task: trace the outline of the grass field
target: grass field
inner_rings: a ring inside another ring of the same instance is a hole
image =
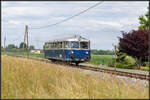
[[[44,58],[44,53],[37,54],[33,53],[29,53],[29,57],[42,58]],[[7,52],[7,54],[9,54],[17,56],[26,56],[27,58],[27,53],[25,52],[24,54],[20,52],[18,53],[19,52],[14,53],[16,52]]]
[[[104,65],[107,65],[108,63],[113,61],[113,55],[91,55],[91,60],[88,62],[86,63],[98,65],[102,64],[102,59],[104,59]]]
[[[149,86],[144,87],[142,88],[137,84],[132,85],[125,81],[121,81],[117,78],[116,77],[106,78],[102,78],[88,74],[82,74],[84,73],[77,71],[79,70],[71,70],[68,68],[64,67],[60,65],[51,64],[38,61],[31,60],[20,58],[11,57],[6,55],[2,55],[2,68],[1,66],[2,72],[1,89],[1,94],[3,99],[14,98],[14,99],[23,98],[92,98],[90,99],[95,98],[112,99],[110,98],[116,99],[123,98],[125,99],[130,98],[139,98],[137,99],[144,98],[148,98],[149,93],[148,92]]]
[[[113,56],[115,55],[93,55],[92,53],[91,58],[92,59],[88,62],[85,63],[90,64],[99,65],[103,63],[102,61],[104,58],[104,65],[109,66],[108,64],[114,61],[114,60]],[[131,58],[133,57],[128,56],[125,58],[128,63],[129,64],[134,65],[135,63],[135,59]],[[146,66],[141,66],[141,69],[139,70],[145,71],[149,71],[149,64],[150,63],[146,62]],[[127,69],[125,68],[127,67],[123,66],[120,68],[124,68]]]

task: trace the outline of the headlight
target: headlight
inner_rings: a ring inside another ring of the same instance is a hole
[[[71,51],[72,54],[75,52]]]
[[[88,52],[85,53],[88,54]]]

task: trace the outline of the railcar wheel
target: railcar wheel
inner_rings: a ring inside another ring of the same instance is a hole
[[[55,59],[51,59],[52,62],[56,62],[56,60]]]
[[[76,66],[80,65],[79,64],[79,62],[75,62]]]

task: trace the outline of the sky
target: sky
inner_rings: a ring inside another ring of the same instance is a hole
[[[137,30],[139,25],[139,19],[138,21],[139,16],[145,14],[147,11],[148,1],[122,1],[118,2],[114,1],[105,1],[99,5],[78,16],[77,16],[72,19],[60,24],[51,27],[40,29],[30,29],[36,27],[47,26],[45,25],[53,24],[70,17],[100,2],[96,1],[60,1],[55,2],[53,1],[45,2],[39,1],[34,2],[28,1],[2,1],[1,12],[2,19],[1,20],[2,24],[1,37],[2,47],[4,43],[4,37],[6,37],[6,45],[10,44],[14,44],[18,46],[20,43],[24,41],[25,25],[29,25],[29,45],[34,45],[36,49],[42,49],[44,43],[50,40],[54,40],[56,38],[61,38],[76,35],[80,35],[90,40],[91,42],[91,49],[112,50],[113,48],[113,44],[117,45],[119,41],[117,37],[122,37],[121,31],[129,32],[134,29]]]

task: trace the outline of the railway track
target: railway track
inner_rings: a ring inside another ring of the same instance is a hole
[[[88,66],[80,65],[82,69],[90,70],[95,71],[106,73],[112,74],[116,75],[129,77],[132,78],[141,79],[145,80],[149,80],[149,75],[147,75],[135,73],[126,72],[115,70],[106,69],[93,67]]]
[[[95,71],[100,72],[112,74],[116,75],[129,77],[132,78],[140,79],[145,80],[149,80],[149,75],[145,74],[134,73],[130,72],[121,71],[108,69],[93,67],[92,66],[80,65],[76,66],[72,64],[62,63],[61,64],[62,65],[63,64],[68,65],[74,68],[78,68],[82,69]],[[36,60],[44,62],[49,63],[59,64],[61,63],[58,63],[58,60],[57,62],[53,62],[49,60],[46,59],[32,58],[29,57],[28,59]],[[23,58],[27,58],[28,57],[20,56],[16,56],[8,54],[7,55],[15,57]]]

